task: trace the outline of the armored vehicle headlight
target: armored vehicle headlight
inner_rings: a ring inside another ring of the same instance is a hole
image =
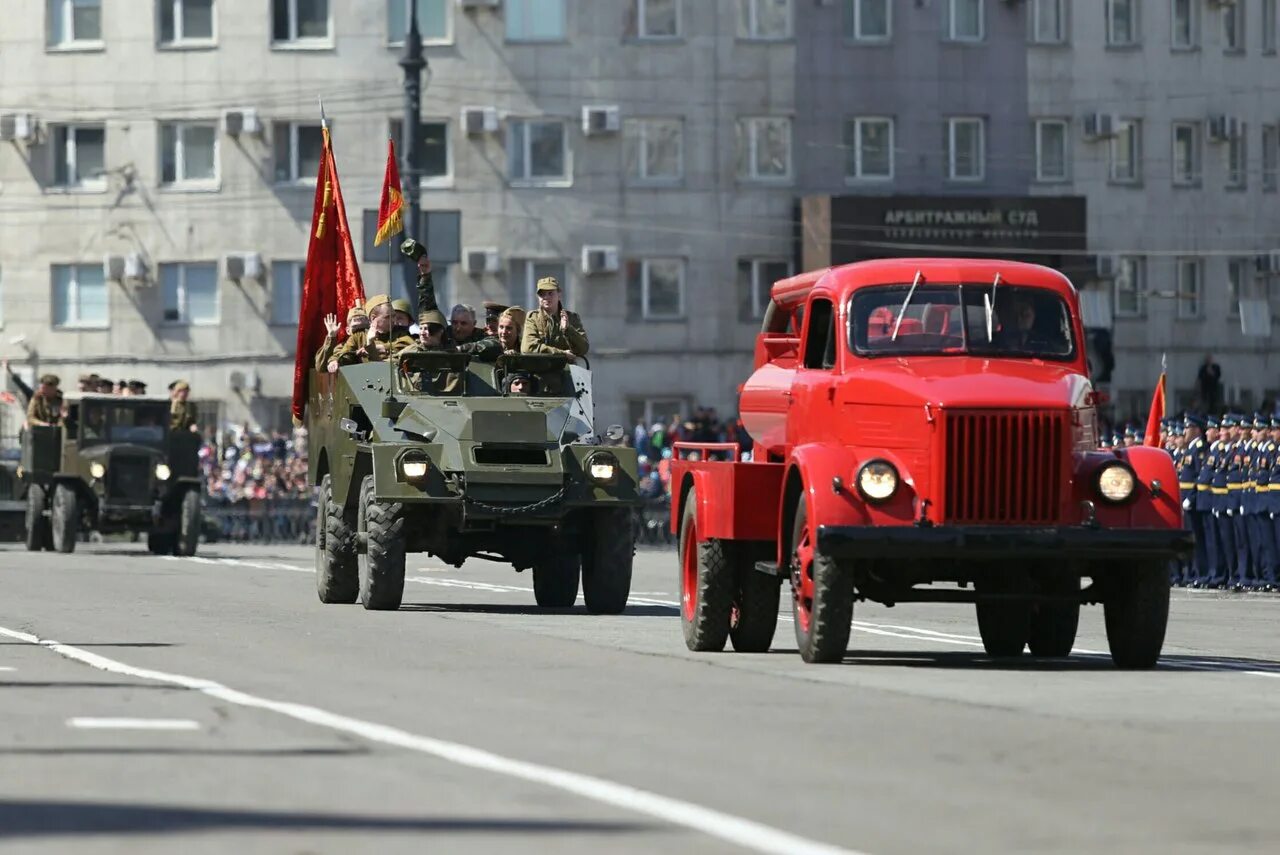
[[[896,491],[899,479],[896,470],[891,463],[883,460],[872,460],[864,464],[859,470],[856,481],[859,492],[868,502],[877,503],[887,501]]]
[[[1097,489],[1099,496],[1108,502],[1117,503],[1125,502],[1133,496],[1136,485],[1136,478],[1132,470],[1126,465],[1119,463],[1113,463],[1105,466],[1098,472]]]
[[[618,460],[613,454],[606,452],[596,452],[587,459],[587,470],[591,479],[598,483],[609,483],[615,480],[618,470]]]
[[[429,462],[427,458],[414,456],[402,459],[401,468],[405,478],[408,480],[415,480],[425,478],[429,468]]]
[[[155,468],[155,475],[158,480],[162,481],[166,481],[170,478],[171,472],[170,467],[163,463],[158,463]]]
[[[100,479],[104,477],[106,472],[105,466],[101,463],[96,461],[90,464],[90,473],[93,478]]]

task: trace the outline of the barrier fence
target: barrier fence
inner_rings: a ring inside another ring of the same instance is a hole
[[[203,509],[203,533],[207,542],[307,544],[314,544],[316,512],[314,499],[290,499],[248,500],[232,503],[217,503],[206,499]]]

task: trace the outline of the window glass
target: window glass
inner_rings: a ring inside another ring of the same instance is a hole
[[[274,325],[296,325],[300,316],[303,275],[303,266],[302,262],[278,261],[272,264],[272,289],[271,320]]]
[[[683,133],[683,122],[679,119],[658,119],[629,119],[624,121],[624,152],[627,173],[633,180],[678,180],[682,177]]]
[[[419,31],[423,42],[437,42],[446,41],[450,39],[449,16],[450,0],[416,0]],[[390,43],[403,43],[408,27],[409,0],[388,0],[388,37]]]
[[[545,41],[560,40],[566,38],[566,21],[565,0],[506,0],[503,12],[506,23],[506,38],[511,41]]]
[[[674,38],[679,36],[679,0],[635,0],[638,6],[639,36],[643,38]]]

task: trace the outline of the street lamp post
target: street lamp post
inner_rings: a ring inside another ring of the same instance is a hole
[[[404,52],[399,62],[404,74],[404,113],[401,144],[403,195],[405,210],[405,229],[408,236],[425,242],[421,227],[420,199],[421,159],[421,126],[420,117],[422,72],[429,65],[423,54],[415,0],[409,0],[409,20]],[[416,274],[416,264],[405,259],[405,286],[411,305],[414,305]]]

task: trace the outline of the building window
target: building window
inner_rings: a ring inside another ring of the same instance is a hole
[[[635,25],[632,35],[641,39],[653,39],[658,40],[679,38],[681,34],[681,0],[634,0]]]
[[[1042,119],[1035,122],[1036,144],[1036,177],[1039,182],[1057,182],[1069,180],[1068,139],[1068,121],[1053,119]]]
[[[1113,283],[1114,293],[1114,312],[1117,317],[1136,317],[1145,314],[1145,285],[1144,280],[1145,266],[1141,257],[1127,256],[1118,259],[1116,276]]]
[[[295,261],[276,261],[272,266],[271,324],[275,325],[296,326],[300,318],[304,263]]]
[[[888,180],[893,178],[894,125],[892,118],[878,117],[860,117],[846,120],[844,131],[845,167],[846,180]]]
[[[421,180],[424,185],[441,186],[449,184],[452,179],[452,155],[448,120],[441,119],[425,119],[420,121],[420,167],[422,171]],[[388,125],[391,138],[395,140],[398,157],[403,158],[409,154],[404,151],[403,138],[403,119],[393,118]]]
[[[983,0],[947,0],[947,39],[953,41],[981,41],[984,37]]]
[[[844,29],[845,38],[854,41],[866,41],[881,42],[890,40],[892,29],[892,8],[890,0],[845,0]]]
[[[1058,44],[1065,43],[1067,39],[1066,14],[1065,0],[1034,0],[1031,9],[1031,18],[1030,23],[1033,42],[1043,44]]]
[[[212,185],[218,181],[218,150],[217,127],[213,124],[166,123],[161,125],[161,185],[197,184]]]
[[[513,120],[507,126],[509,177],[512,182],[544,183],[567,182],[570,176],[567,134],[565,121],[557,119]]]
[[[1226,52],[1243,52],[1245,48],[1245,36],[1244,27],[1245,21],[1244,0],[1235,0],[1222,6],[1223,45]]]
[[[101,0],[47,0],[47,44],[52,47],[96,46],[102,41]]]
[[[771,298],[771,290],[774,283],[794,275],[790,261],[780,258],[740,258],[737,263],[739,302],[739,320],[744,322],[757,321],[762,318]]]
[[[454,4],[448,0],[416,0],[418,25],[422,43],[435,44],[448,43],[452,41],[451,21],[451,9]],[[408,30],[409,20],[409,0],[388,0],[388,43],[392,45],[403,45]]]
[[[1117,47],[1133,46],[1139,44],[1139,0],[1105,0],[1106,24],[1106,36],[1108,46]]]
[[[105,164],[105,128],[101,125],[59,125],[52,128],[53,186],[64,188],[104,191],[106,187]]]
[[[1230,189],[1244,189],[1247,185],[1247,127],[1246,123],[1240,123],[1237,133],[1227,140],[1226,150],[1227,162],[1227,177],[1226,186]]]
[[[320,124],[293,122],[278,122],[274,124],[273,137],[276,183],[315,182],[323,152],[323,134]]]
[[[1228,316],[1237,319],[1240,315],[1240,301],[1245,295],[1245,284],[1253,268],[1253,260],[1245,258],[1228,259],[1227,278],[1228,302]]]
[[[179,45],[189,42],[209,43],[214,40],[214,0],[159,0],[160,24],[160,44],[167,46]]]
[[[1192,49],[1197,47],[1199,43],[1199,0],[1171,0],[1171,44],[1174,49]]]
[[[1138,183],[1141,178],[1141,126],[1139,120],[1120,120],[1116,128],[1116,135],[1110,140],[1109,176],[1111,181],[1117,183]]]
[[[508,41],[520,42],[560,41],[566,38],[566,17],[565,0],[506,0],[503,13],[506,21],[506,37]]]
[[[738,16],[737,33],[739,38],[759,40],[779,40],[791,38],[792,33],[792,0],[738,0]]]
[[[1172,125],[1173,171],[1172,179],[1175,186],[1189,186],[1198,184],[1201,177],[1201,128],[1199,123],[1191,122],[1177,122]]]
[[[1201,317],[1203,291],[1202,284],[1203,275],[1202,260],[1195,258],[1180,258],[1176,260],[1177,317],[1181,319],[1195,319]]]
[[[648,320],[675,320],[684,316],[684,297],[685,263],[683,259],[664,258],[631,260],[626,265],[628,312],[630,317]]]
[[[984,132],[984,121],[980,118],[949,118],[946,123],[946,132],[944,142],[947,164],[947,178],[956,181],[982,181],[985,173]]]
[[[1267,125],[1262,128],[1262,189],[1266,192],[1275,192],[1280,184],[1280,125]]]
[[[101,263],[81,265],[52,265],[53,293],[53,325],[58,328],[106,328],[109,324],[107,285]]]
[[[163,319],[166,324],[195,325],[216,325],[219,319],[217,263],[172,263],[160,265],[160,281],[163,297]]]
[[[634,181],[675,182],[683,179],[683,121],[679,119],[653,118],[624,120],[624,149],[627,175]]]
[[[1277,0],[1261,0],[1262,17],[1261,38],[1261,51],[1266,54],[1274,54],[1277,49]]]
[[[277,44],[316,45],[327,45],[332,41],[329,0],[272,0],[273,8],[272,41]]]
[[[537,308],[538,304],[535,294],[535,288],[537,281],[545,277],[554,277],[560,286],[562,303],[569,308],[568,299],[569,295],[566,263],[559,260],[520,259],[512,261],[510,268],[509,296],[514,306]]]
[[[736,130],[736,151],[737,173],[740,180],[765,181],[779,181],[789,179],[791,174],[791,119],[778,117],[755,117],[738,120]]]

